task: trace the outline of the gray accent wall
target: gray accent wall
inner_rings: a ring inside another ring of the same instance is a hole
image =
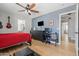
[[[59,34],[59,14],[71,11],[76,10],[76,5],[72,5],[72,6],[67,7],[53,12],[40,16],[32,19],[32,29],[37,30],[43,31],[46,27],[47,28],[51,27],[53,31],[54,32],[58,32]],[[38,22],[40,21],[44,21],[44,26],[38,26]],[[48,22],[51,20],[53,20],[54,24],[51,26],[50,27]],[[52,6],[52,8],[53,8],[53,7]]]

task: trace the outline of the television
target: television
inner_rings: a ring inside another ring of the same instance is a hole
[[[41,22],[38,22],[38,26],[44,26],[44,22],[43,21],[39,21]]]

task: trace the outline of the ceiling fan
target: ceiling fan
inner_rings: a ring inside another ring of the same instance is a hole
[[[30,16],[31,14],[31,12],[38,13],[40,12],[32,9],[37,5],[35,4],[34,3],[30,5],[29,4],[25,5],[27,6],[25,7],[19,3],[15,3],[18,5],[25,9],[26,10],[19,10],[19,12],[22,12],[27,11]]]

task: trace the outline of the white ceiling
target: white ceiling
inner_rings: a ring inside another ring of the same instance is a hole
[[[71,5],[73,5],[73,3],[64,3],[66,4],[62,3],[64,4],[60,3],[38,3],[40,4],[36,4],[36,9],[39,10],[40,13],[38,14],[32,13],[31,17],[33,18],[36,17],[49,13],[54,11],[60,9],[67,7]],[[14,3],[0,3],[0,12],[3,12],[15,15],[19,15],[23,17],[24,16],[28,16],[27,11],[26,13],[24,12],[18,12],[18,10],[23,10],[23,8],[19,6]],[[27,3],[22,4],[24,3],[20,3],[25,6],[26,6]]]

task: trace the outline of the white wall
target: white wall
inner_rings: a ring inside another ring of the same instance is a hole
[[[3,27],[4,28],[0,29],[0,33],[11,33],[18,32],[18,19],[22,19],[25,20],[25,24],[26,22],[25,26],[25,30],[22,32],[25,32],[30,33],[31,25],[31,17],[30,17],[26,15],[26,17],[25,18],[21,16],[17,15],[19,16],[15,15],[9,14],[8,13],[0,12],[0,21],[2,21]],[[6,27],[7,21],[8,23],[8,18],[6,17],[10,16],[11,17],[11,21],[10,19],[12,26],[12,28],[11,29],[7,29]]]
[[[68,33],[69,36],[72,40],[75,39],[75,22],[76,18],[75,20],[75,14],[71,17],[73,18],[69,21],[68,25],[68,29],[69,35]]]
[[[31,16],[28,15],[28,18],[27,16],[25,20],[25,24],[26,28],[25,26],[25,32],[30,33],[30,32],[32,25],[32,20]]]
[[[3,27],[4,28],[0,29],[0,33],[8,33],[17,32],[17,28],[18,28],[17,24],[17,20],[15,16],[13,15],[12,15],[5,13],[1,13],[0,11],[0,21],[2,21]],[[11,18],[10,17],[11,21],[10,19],[12,26],[12,28],[11,29],[7,29],[6,27],[7,21],[8,23],[8,18],[6,17],[10,16]]]
[[[32,25],[32,20],[31,15],[18,15],[17,18],[23,20],[25,20],[25,30],[22,32],[25,32],[30,33],[30,32]]]

